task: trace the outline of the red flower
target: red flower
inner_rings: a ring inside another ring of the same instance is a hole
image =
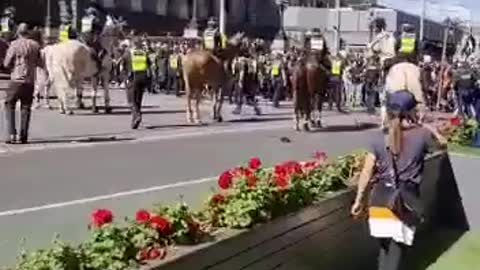
[[[322,151],[315,151],[314,155],[315,156],[313,157],[321,162],[323,162],[327,160],[327,158],[328,158],[326,153]]]
[[[139,223],[145,223],[149,222],[151,217],[150,213],[146,210],[141,209],[136,212],[136,221]]]
[[[150,260],[154,260],[160,257],[161,256],[161,252],[160,250],[156,248],[152,248],[148,253],[148,259]]]
[[[317,162],[315,161],[308,161],[310,162],[305,162],[303,166],[304,168],[308,170],[313,169],[316,167],[317,167]]]
[[[252,176],[247,177],[247,183],[248,187],[255,187],[258,180],[256,176],[254,175],[250,175]]]
[[[256,157],[252,158],[251,158],[249,162],[249,166],[252,170],[256,170],[260,168],[262,165],[262,163],[260,159]]]
[[[275,175],[280,176],[285,176],[287,174],[287,170],[286,170],[285,166],[281,165],[277,165],[274,167],[274,171]]]
[[[302,167],[300,163],[296,161],[289,161],[285,163],[284,162],[283,166],[289,175],[290,174],[299,174],[303,173]]]
[[[139,252],[138,257],[140,261],[148,260],[149,256],[149,251],[146,247],[145,249],[143,249]]]
[[[222,173],[220,177],[219,176],[218,184],[221,189],[228,189],[231,187],[233,176],[231,172],[227,171],[223,172],[225,173]]]
[[[113,221],[113,214],[110,210],[106,209],[98,209],[94,211],[91,216],[91,223],[96,227],[100,227]]]
[[[454,126],[460,126],[461,124],[461,119],[458,117],[454,117],[449,119],[451,125]]]
[[[150,220],[152,228],[156,229],[159,232],[163,235],[167,235],[171,233],[171,223],[166,219],[160,216],[152,216]]]
[[[279,175],[275,177],[274,180],[277,186],[278,187],[282,189],[284,189],[288,187],[288,181],[287,177],[282,175]]]
[[[211,198],[210,202],[215,205],[217,204],[221,204],[221,203],[225,202],[225,197],[221,194],[216,194]]]

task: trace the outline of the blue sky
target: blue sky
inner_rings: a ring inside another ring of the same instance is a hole
[[[475,22],[480,22],[480,0],[426,0],[427,4],[426,13],[426,17],[436,20],[443,20],[446,16],[457,17],[463,20],[470,20],[471,16]],[[386,6],[398,9],[404,10],[410,13],[417,14],[421,14],[421,0],[379,0],[379,2]]]

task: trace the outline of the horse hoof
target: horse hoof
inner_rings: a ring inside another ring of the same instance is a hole
[[[105,114],[111,114],[112,112],[112,108],[108,107],[106,108],[105,109]]]
[[[316,127],[321,128],[322,128],[323,125],[322,124],[321,120],[317,120],[316,123]]]
[[[77,103],[77,109],[81,110],[85,109],[85,105],[83,103],[79,103],[78,105]]]
[[[216,120],[218,123],[224,122],[223,121],[223,117],[222,116],[218,116]]]
[[[74,112],[71,110],[69,110],[67,113],[67,115],[71,115],[69,116],[74,115]]]
[[[97,108],[92,108],[92,112],[94,113],[98,113],[99,111],[99,109]]]
[[[293,127],[295,131],[300,132],[301,130],[299,126],[300,125],[296,125]]]
[[[66,114],[66,111],[64,110],[62,110],[58,113],[62,114]]]
[[[48,110],[53,110],[54,108],[52,106],[48,105],[47,106]]]

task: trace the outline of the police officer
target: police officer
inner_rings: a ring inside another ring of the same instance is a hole
[[[4,10],[3,15],[0,19],[0,36],[8,41],[12,41],[13,40],[15,36],[16,26],[15,20],[16,10],[14,7],[10,6],[11,7],[8,7]]]
[[[280,100],[284,95],[285,89],[287,85],[287,81],[286,68],[283,59],[282,54],[278,53],[275,55],[271,65],[270,72],[271,82],[273,90],[272,102],[274,107],[278,108]]]
[[[378,55],[380,59],[380,63],[385,70],[389,68],[393,63],[396,53],[395,46],[396,42],[395,38],[392,33],[387,31],[386,28],[387,26],[384,18],[376,18],[372,23],[372,27],[375,33],[375,36],[372,41],[368,45],[369,58],[374,56]]]
[[[218,50],[218,49],[222,47],[222,40],[215,18],[210,18],[207,24],[207,27],[204,32],[204,48],[208,50],[210,50],[214,52]]]
[[[406,61],[411,62],[416,64],[417,61],[418,43],[416,32],[414,26],[410,24],[403,24],[401,30],[402,28],[401,34],[397,42],[397,55],[400,61]]]
[[[71,21],[71,15],[68,14],[63,18],[60,26],[59,38],[59,42],[64,42],[72,39],[76,39],[76,35],[75,31],[72,26]]]
[[[174,91],[177,97],[181,96],[180,95],[180,90],[181,68],[181,62],[180,47],[176,44],[173,49],[173,50],[169,56],[168,65],[169,66],[168,73],[168,83],[167,94],[170,94],[170,91]]]
[[[105,13],[100,9],[98,8],[96,4],[91,3],[91,4],[86,10],[86,15],[82,18],[81,23],[81,32],[83,41],[90,47],[94,50],[94,58],[97,64],[99,71],[101,68],[101,58],[100,54],[102,53],[103,49],[99,41],[99,36],[103,29],[104,23],[104,17]]]
[[[474,109],[475,102],[477,98],[478,94],[477,85],[477,80],[480,79],[477,73],[474,72],[466,61],[462,61],[457,64],[457,66],[453,72],[453,82],[454,88],[457,94],[458,100],[458,105],[459,113],[469,118],[473,117],[472,109]]]
[[[331,59],[332,66],[331,64],[330,78],[329,105],[330,109],[332,109],[332,103],[335,102],[337,107],[338,111],[341,111],[341,97],[343,86],[343,81],[342,76],[343,78],[344,61],[339,52]]]
[[[150,77],[148,72],[150,68],[150,61],[148,57],[148,53],[142,48],[142,43],[140,39],[136,38],[134,41],[134,48],[124,54],[124,61],[125,61],[129,76],[127,88],[129,99],[131,103],[131,111],[132,115],[131,128],[137,130],[142,120],[142,115],[141,110],[143,95],[146,87],[148,87]]]

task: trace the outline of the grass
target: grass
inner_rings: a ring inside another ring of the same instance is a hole
[[[449,144],[448,151],[452,153],[467,155],[472,156],[479,156],[480,158],[480,148],[473,147],[469,146],[450,145]]]
[[[446,252],[434,263],[427,268],[427,270],[474,270],[480,268],[480,232],[476,231],[476,232],[471,231],[466,233]]]

